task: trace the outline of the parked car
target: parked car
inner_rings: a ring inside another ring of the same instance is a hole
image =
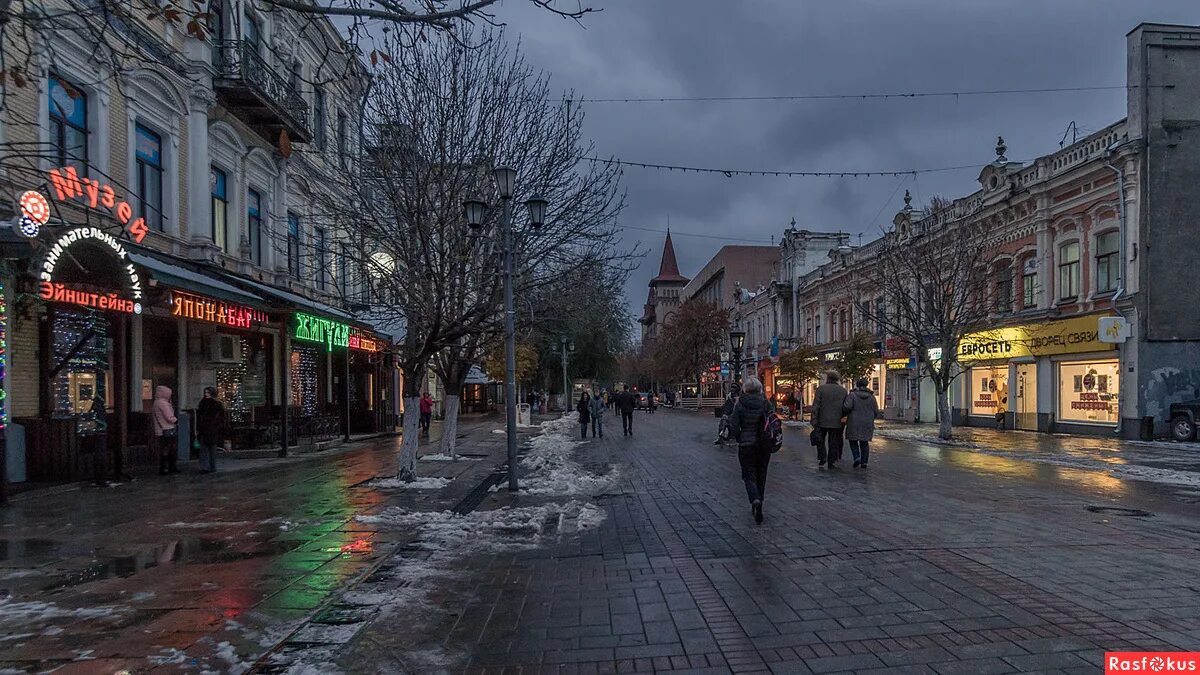
[[[1197,436],[1197,424],[1200,419],[1200,399],[1175,403],[1170,405],[1170,425],[1172,437],[1178,441],[1194,441]]]
[[[644,392],[638,392],[635,404],[635,409],[648,409],[649,404],[648,401],[648,394]]]

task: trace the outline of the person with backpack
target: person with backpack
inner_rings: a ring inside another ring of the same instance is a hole
[[[742,391],[734,406],[728,422],[731,438],[738,443],[738,454],[742,478],[752,510],[752,515],[756,523],[763,523],[763,504],[768,466],[771,455],[780,447],[776,442],[781,440],[781,425],[770,404],[764,396],[761,382],[756,377],[749,377],[742,383]]]
[[[847,416],[845,435],[850,445],[855,468],[866,468],[869,458],[869,443],[872,439],[878,410],[878,405],[874,394],[868,387],[869,381],[865,378],[861,378],[856,381],[856,386],[847,396],[843,405],[843,411]]]

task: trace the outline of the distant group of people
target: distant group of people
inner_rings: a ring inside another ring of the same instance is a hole
[[[635,388],[632,392],[627,384],[621,391],[614,394],[607,391],[597,393],[593,395],[586,391],[582,392],[575,406],[581,429],[581,438],[587,438],[587,431],[590,424],[593,437],[603,438],[603,417],[607,409],[612,408],[621,414],[623,435],[633,436],[633,414],[637,406],[639,395]],[[649,396],[649,412],[653,412],[653,396]]]

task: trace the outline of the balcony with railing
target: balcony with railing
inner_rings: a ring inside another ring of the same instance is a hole
[[[215,88],[224,105],[245,122],[273,143],[277,141],[281,131],[286,131],[291,141],[305,143],[312,141],[312,134],[308,121],[308,106],[301,94],[276,72],[251,43],[238,40],[225,40],[214,43]]]

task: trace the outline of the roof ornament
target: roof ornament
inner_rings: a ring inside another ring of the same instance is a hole
[[[995,151],[997,155],[996,163],[999,164],[1007,163],[1008,159],[1004,156],[1007,150],[1007,146],[1002,136],[998,136],[997,142],[995,147]]]
[[[905,206],[904,207],[904,211],[909,212],[913,211],[911,206],[912,198],[910,191],[906,188],[904,199]]]

